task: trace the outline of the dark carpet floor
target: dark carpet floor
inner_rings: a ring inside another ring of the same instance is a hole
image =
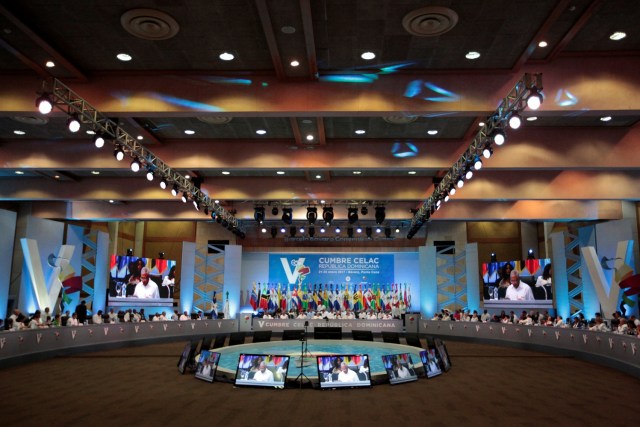
[[[0,369],[3,397],[0,401],[0,412],[3,426],[197,426],[299,426],[303,427],[380,426],[487,426],[497,424],[515,426],[552,426],[634,425],[638,418],[640,380],[615,370],[570,358],[495,346],[448,341],[447,345],[453,365],[452,370],[438,377],[395,386],[384,384],[365,389],[322,390],[289,388],[282,390],[236,388],[230,383],[208,383],[177,372],[176,364],[185,342],[151,345],[55,358],[45,361]]]

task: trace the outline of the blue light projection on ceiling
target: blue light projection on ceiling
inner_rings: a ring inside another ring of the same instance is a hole
[[[427,101],[436,102],[454,102],[458,101],[462,98],[455,93],[438,86],[430,82],[419,80],[413,80],[408,84],[404,94],[405,97],[412,98],[419,98]]]
[[[419,151],[417,147],[411,142],[407,141],[408,142],[395,142],[392,147],[391,152],[394,157],[399,158],[416,157]]]
[[[399,69],[413,65],[416,62],[409,62],[407,63],[385,65],[381,64],[378,72],[374,73],[348,73],[319,76],[318,79],[322,82],[355,83],[360,84],[367,84],[375,82],[379,77],[381,75],[391,74],[396,73]],[[355,69],[369,69],[371,68],[362,66]]]
[[[556,94],[554,101],[558,106],[565,107],[576,105],[579,101],[577,97],[572,94],[572,93],[565,89],[559,89]]]
[[[218,112],[224,111],[225,110],[219,107],[190,100],[162,94],[153,94],[152,96],[165,102],[175,105],[188,108],[199,111]]]
[[[246,85],[251,85],[253,80],[248,79],[244,79],[232,77],[214,76],[207,76],[202,79],[209,82],[223,84]]]

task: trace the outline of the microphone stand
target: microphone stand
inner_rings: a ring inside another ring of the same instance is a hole
[[[309,322],[306,320],[304,325],[305,329],[300,338],[301,345],[300,362],[300,373],[293,382],[299,382],[299,386],[301,389],[305,380],[310,384],[312,384],[310,379],[303,373],[304,365],[304,360],[307,354],[312,355],[308,350],[307,343],[308,342],[307,337],[307,330]]]

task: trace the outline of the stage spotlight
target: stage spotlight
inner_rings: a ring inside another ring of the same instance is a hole
[[[314,226],[310,226],[308,231],[309,237],[313,238],[315,235],[315,228]]]
[[[490,262],[493,263],[497,262],[497,258],[496,253],[491,253],[491,257]]]
[[[326,205],[323,209],[323,220],[325,221],[326,225],[330,225],[334,218],[333,207],[326,207]]]
[[[454,196],[456,192],[456,189],[454,185],[452,184],[449,189],[448,193],[450,196]]]
[[[357,233],[360,234],[362,233],[362,229],[361,227],[357,227],[356,230]]]
[[[220,223],[223,228],[227,228],[229,226],[229,222],[225,219],[222,219]]]
[[[349,207],[348,210],[348,220],[349,224],[353,224],[358,221],[358,209],[355,207]]]
[[[275,227],[271,227],[270,233],[272,238],[275,238],[277,234],[277,228]]]
[[[284,234],[286,231],[285,227],[281,227],[280,230],[280,232]]]
[[[219,222],[219,225],[222,221],[222,217],[219,215],[217,215],[215,219],[218,224]]]
[[[520,116],[517,112],[513,112],[510,117],[508,122],[511,129],[517,129],[521,126],[522,122],[522,118]]]
[[[300,233],[303,234],[304,234],[305,230],[304,226],[301,226],[299,230]]]
[[[349,238],[353,238],[353,233],[354,231],[352,227],[348,227],[347,230],[347,234]]]
[[[274,206],[271,211],[272,215],[278,215],[279,211],[277,206]]]
[[[163,189],[163,190],[167,188],[168,184],[166,180],[166,179],[162,178],[159,184],[161,189]]]
[[[136,158],[134,158],[131,163],[130,166],[130,167],[133,172],[137,172],[140,170],[141,166],[140,161]]]
[[[210,214],[210,216],[212,220],[216,220],[217,216],[216,218],[216,214],[215,210],[212,210]]]
[[[265,216],[265,208],[261,206],[259,206],[254,208],[254,217],[255,221],[261,224],[263,223]]]
[[[105,138],[103,134],[99,133],[98,133],[93,137],[93,141],[96,148],[101,148],[104,146],[105,142]]]
[[[115,157],[117,161],[122,161],[120,160],[124,159],[124,150],[118,144],[113,152],[113,157]]]
[[[183,192],[181,199],[183,203],[186,203],[188,199],[188,196],[186,192]]]
[[[540,106],[543,100],[542,94],[540,93],[536,87],[533,87],[530,91],[529,97],[527,99],[527,104],[529,108],[533,110],[537,110]]]
[[[286,224],[291,224],[292,222],[292,208],[283,208],[282,211],[282,221]]]
[[[376,206],[375,209],[375,223],[379,225],[383,223],[385,219],[386,215],[384,206]]]
[[[307,207],[307,212],[306,216],[309,223],[310,224],[314,224],[317,218],[317,208],[315,207]]]
[[[391,236],[391,229],[390,227],[386,227],[384,231],[385,235],[386,238],[390,238]]]
[[[43,93],[41,96],[36,99],[36,106],[41,114],[48,114],[52,111],[53,105],[53,104],[50,97],[48,93]]]
[[[198,211],[200,210],[200,205],[198,201],[194,199],[192,203],[193,203],[195,209]]]
[[[506,136],[503,130],[498,128],[497,128],[492,132],[491,137],[496,145],[500,146],[503,145],[506,140]]]
[[[160,259],[164,259],[165,255],[165,253],[164,252],[160,252],[159,251],[158,256]]]
[[[204,208],[204,213],[207,217],[209,214],[209,210],[208,205],[205,205]]]
[[[171,193],[174,197],[178,195],[179,191],[177,184],[174,184],[172,188]]]
[[[290,237],[295,237],[296,233],[296,231],[297,231],[295,226],[291,226],[290,229]]]
[[[444,202],[448,202],[450,199],[450,198],[449,194],[446,194],[444,200]]]
[[[360,211],[363,216],[368,214],[368,210],[367,206],[362,206],[361,211]]]
[[[528,253],[527,259],[535,259],[534,250],[529,248]]]
[[[375,233],[376,232],[377,234],[381,233],[382,229],[380,227],[376,227]]]
[[[154,179],[154,174],[153,170],[148,170],[146,174],[146,177],[148,181],[153,181]]]
[[[464,185],[464,181],[462,177],[459,177],[457,181],[457,186],[458,188],[462,188]]]
[[[133,248],[128,248],[126,252],[127,254],[127,256],[133,256]]]
[[[482,153],[484,158],[487,159],[489,159],[493,153],[492,147],[488,146],[484,148]]]
[[[342,233],[341,232],[341,228],[340,227],[336,227],[335,229],[335,233],[338,234]]]
[[[320,229],[320,233],[324,234],[326,231],[325,227],[321,227]]]
[[[370,227],[366,227],[366,235],[368,239],[371,239],[372,237],[372,228]]]
[[[262,233],[266,233],[267,231],[266,227],[262,227],[261,230]]]
[[[483,165],[482,158],[481,160],[480,156],[476,156],[475,159],[474,163],[473,168],[477,171],[481,169]]]
[[[81,125],[78,116],[74,113],[68,118],[67,123],[68,130],[73,133],[75,133],[79,131]]]

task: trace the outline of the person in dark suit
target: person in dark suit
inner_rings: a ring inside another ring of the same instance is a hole
[[[80,324],[84,324],[86,322],[87,318],[87,312],[86,301],[82,300],[78,306],[76,306],[75,312],[77,315],[78,321]]]

